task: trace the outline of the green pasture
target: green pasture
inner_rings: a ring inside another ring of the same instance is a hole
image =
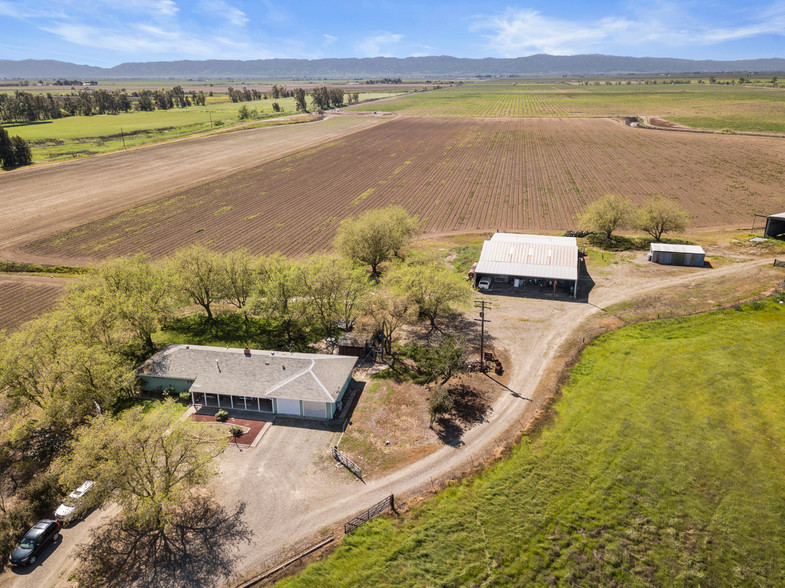
[[[716,129],[729,128],[736,131],[763,131],[785,133],[785,88],[699,84],[645,84],[636,82],[605,85],[573,83],[506,82],[474,83],[417,93],[387,102],[354,106],[354,110],[368,111],[372,110],[419,115],[540,117],[602,117],[659,116],[701,128]]]
[[[30,144],[35,162],[59,160],[113,151],[130,147],[178,138],[238,123],[238,111],[243,106],[258,113],[252,120],[263,120],[296,114],[294,98],[273,99],[233,103],[226,96],[207,97],[207,105],[148,112],[135,111],[113,115],[78,116],[28,123],[7,123],[2,126],[12,135],[19,135]],[[360,94],[360,100],[371,100],[396,95],[396,92],[367,92]],[[284,111],[276,114],[272,108],[275,101]]]
[[[377,519],[349,535],[330,558],[283,582],[284,586],[772,586],[785,584],[785,375],[781,364],[785,346],[785,307],[772,300],[747,304],[737,309],[634,325],[602,336],[585,350],[553,410],[553,421],[538,436],[524,439],[506,458],[468,482],[455,485],[401,517]]]

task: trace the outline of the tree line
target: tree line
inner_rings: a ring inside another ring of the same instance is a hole
[[[88,116],[96,114],[117,114],[121,112],[128,112],[133,109],[143,111],[164,110],[174,108],[183,108],[194,105],[203,107],[206,103],[206,97],[203,91],[186,93],[180,85],[170,89],[134,91],[130,94],[123,90],[112,90],[98,89],[93,91],[81,90],[75,95],[67,96],[55,96],[50,93],[44,95],[15,90],[14,94],[0,94],[0,122],[31,122],[39,120],[51,120],[71,116]]]

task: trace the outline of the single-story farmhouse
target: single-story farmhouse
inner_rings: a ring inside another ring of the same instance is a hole
[[[705,253],[702,247],[694,245],[668,244],[662,243],[651,243],[648,258],[654,263],[670,265],[682,265],[703,267],[705,260]]]
[[[785,212],[777,214],[769,215],[767,218],[764,233],[764,237],[777,238],[785,238]]]
[[[573,297],[577,297],[577,288],[579,259],[577,243],[575,237],[564,237],[510,233],[495,233],[490,239],[484,242],[479,260],[474,271],[475,286],[483,278],[489,278],[494,282],[511,283],[515,289],[534,284],[556,287],[560,285],[568,288]]]
[[[146,361],[136,372],[142,383],[142,389],[147,391],[169,389],[179,392],[189,391],[194,405],[263,412],[267,413],[329,419],[340,409],[343,397],[350,383],[356,357],[266,351],[191,345],[170,345]]]

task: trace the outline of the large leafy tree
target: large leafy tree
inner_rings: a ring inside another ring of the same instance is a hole
[[[211,432],[198,423],[188,419],[182,419],[170,401],[146,412],[142,407],[135,407],[125,411],[117,418],[107,414],[100,415],[88,425],[77,431],[70,455],[63,465],[60,480],[64,487],[75,487],[87,476],[97,482],[93,500],[103,500],[111,495],[125,510],[157,528],[166,524],[166,505],[178,502],[196,486],[205,483],[218,470],[214,459],[224,450],[227,440],[219,433]]]
[[[384,281],[399,293],[408,295],[416,307],[419,318],[428,320],[432,330],[437,328],[437,319],[442,318],[455,311],[470,300],[472,291],[468,282],[438,260],[433,260],[422,263],[400,264],[390,271]]]
[[[40,426],[56,431],[69,430],[97,411],[107,409],[120,397],[133,391],[134,381],[132,368],[121,356],[102,345],[85,342],[65,312],[59,311],[47,314],[30,321],[0,344],[0,388],[6,391],[10,410],[24,412]]]
[[[301,267],[301,281],[304,293],[309,303],[310,311],[316,318],[323,329],[326,337],[332,337],[337,323],[348,325],[354,322],[359,312],[362,300],[368,289],[368,281],[363,271],[354,267],[346,259],[336,256],[315,256],[306,261]]]
[[[394,255],[399,255],[404,246],[419,229],[418,219],[409,215],[402,207],[393,205],[382,209],[369,210],[357,216],[346,219],[339,226],[336,237],[336,246],[343,255],[359,264],[369,265],[374,276],[379,276],[379,266]]]
[[[249,304],[254,311],[264,314],[277,322],[288,343],[292,346],[301,339],[308,321],[309,307],[302,279],[301,262],[276,255],[266,261],[263,279],[258,283]]]
[[[615,230],[628,226],[631,218],[632,206],[628,198],[616,195],[610,194],[589,204],[583,213],[578,216],[580,227],[604,234],[609,240]]]
[[[225,274],[223,267],[223,256],[201,245],[192,245],[175,252],[169,261],[169,268],[185,298],[195,304],[200,306],[205,310],[208,320],[213,320],[212,306],[217,301],[223,299],[226,293]]]
[[[92,272],[80,278],[70,289],[65,301],[65,307],[71,314],[75,323],[85,335],[111,348],[115,347],[133,337],[141,344],[144,352],[150,352],[154,347],[152,336],[173,310],[173,283],[170,275],[164,267],[152,264],[142,255],[128,258],[119,258],[103,263]]]
[[[634,217],[634,226],[650,235],[659,243],[664,233],[683,232],[689,221],[689,213],[674,203],[663,198],[657,198],[648,201],[637,210]]]

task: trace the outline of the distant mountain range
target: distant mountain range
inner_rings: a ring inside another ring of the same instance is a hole
[[[124,63],[110,68],[106,68],[49,60],[0,60],[0,78],[43,79],[65,78],[69,79],[168,78],[192,79],[197,78],[316,79],[401,77],[408,78],[452,78],[484,76],[583,76],[637,74],[740,73],[756,72],[765,73],[785,72],[785,59],[777,58],[730,61],[694,60],[663,58],[640,58],[599,55],[554,56],[541,54],[526,57],[505,59],[489,58],[473,59],[444,56],[397,58],[382,57],[368,58],[293,59],[180,61]]]

